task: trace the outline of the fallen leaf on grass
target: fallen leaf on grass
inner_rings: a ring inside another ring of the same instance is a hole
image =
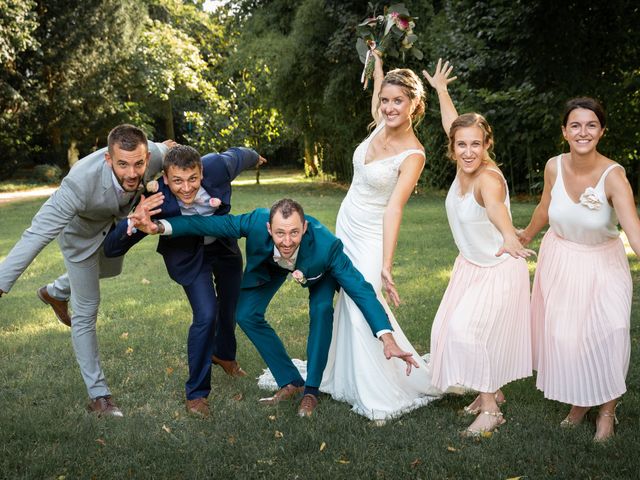
[[[491,438],[493,436],[493,432],[487,431],[482,431],[480,434],[481,437],[484,438]]]
[[[132,347],[127,347],[126,351],[125,352],[126,354],[130,354],[134,351]]]
[[[66,480],[66,476],[62,475],[61,475],[57,477],[57,480]]]
[[[414,468],[421,464],[423,462],[418,458],[417,458],[410,464],[412,468]]]
[[[276,416],[274,415],[269,415],[268,418],[270,421],[274,421],[276,420]]]
[[[235,436],[230,436],[227,440],[230,445],[234,445],[235,444],[237,440]]]
[[[172,375],[172,374],[174,371],[175,370],[171,367],[167,367],[166,370],[166,374],[168,375]]]
[[[123,332],[120,336],[121,339],[128,339],[129,333],[127,332]]]
[[[233,400],[237,401],[241,401],[244,398],[242,393],[239,393],[233,396]]]
[[[162,430],[163,430],[168,433],[171,433],[171,429],[165,425],[163,423]]]
[[[148,279],[144,278],[142,278],[141,283],[141,284],[145,285],[149,285],[151,283]]]
[[[516,477],[511,477],[505,480],[520,480],[526,477],[522,476],[518,476]]]
[[[455,452],[459,450],[457,449],[456,448],[452,446],[448,446],[447,449],[450,452]]]
[[[283,438],[284,434],[281,432],[277,430],[276,429],[274,436],[279,439],[279,438]]]
[[[338,461],[337,459],[337,463],[344,464],[349,464],[350,462],[349,460],[343,459],[339,459]]]
[[[322,442],[320,446],[319,451],[321,452],[325,450],[327,445],[326,446],[326,442]]]
[[[103,446],[106,446],[106,442],[101,438],[97,438],[96,441],[98,443]]]

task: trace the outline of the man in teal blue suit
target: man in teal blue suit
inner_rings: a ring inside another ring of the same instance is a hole
[[[301,204],[289,199],[282,199],[274,204],[271,209],[257,209],[247,214],[203,217],[199,216],[185,216],[153,221],[146,215],[135,216],[132,220],[136,227],[150,233],[178,236],[193,235],[235,238],[246,237],[246,265],[236,315],[237,322],[255,346],[271,371],[280,389],[273,396],[260,401],[272,404],[304,394],[298,412],[299,416],[310,416],[317,405],[318,389],[326,363],[332,334],[333,312],[333,296],[338,287],[342,287],[362,311],[373,332],[384,344],[384,353],[387,358],[397,357],[407,362],[407,375],[413,366],[418,367],[411,353],[402,351],[395,342],[387,315],[372,287],[354,266],[343,250],[342,242],[316,219],[305,215]],[[287,353],[280,339],[265,319],[265,312],[271,300],[289,274],[304,287],[309,289],[310,329],[307,344],[307,374],[306,385]]]

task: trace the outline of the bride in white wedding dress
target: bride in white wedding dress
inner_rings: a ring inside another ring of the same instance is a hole
[[[377,128],[356,148],[353,156],[354,174],[351,186],[339,210],[336,226],[336,235],[344,243],[344,250],[355,266],[372,285],[389,316],[395,338],[400,348],[411,353],[420,366],[407,375],[405,362],[394,358],[387,360],[384,356],[382,343],[373,335],[360,310],[344,291],[340,290],[335,308],[332,341],[320,391],[330,394],[334,399],[350,403],[356,413],[375,421],[387,420],[424,405],[433,400],[440,392],[431,385],[431,377],[426,364],[407,339],[382,295],[383,290],[396,307],[399,303],[399,296],[392,277],[392,266],[403,209],[419,178],[425,163],[424,150],[412,129],[425,114],[424,89],[418,76],[409,69],[395,69],[383,75],[381,58],[374,53],[376,58],[371,111]],[[272,387],[268,370],[259,380],[259,386]],[[298,361],[298,367],[304,372],[305,364]]]
[[[426,364],[407,339],[387,304],[381,292],[386,291],[388,297],[397,307],[399,298],[391,272],[403,209],[417,183],[425,162],[424,150],[412,129],[424,114],[424,91],[421,81],[415,73],[407,69],[392,70],[384,77],[381,59],[376,55],[372,113],[377,128],[355,150],[353,158],[354,176],[348,192],[341,205],[336,222],[336,236],[342,240],[345,251],[355,266],[372,285],[389,316],[396,340],[401,349],[411,352],[421,366],[406,376],[404,362],[395,359],[387,360],[382,353],[382,343],[374,337],[360,310],[342,289],[339,293],[335,309],[332,342],[320,390],[352,405],[355,412],[374,420],[390,419],[432,401],[440,392],[431,385],[431,377]]]

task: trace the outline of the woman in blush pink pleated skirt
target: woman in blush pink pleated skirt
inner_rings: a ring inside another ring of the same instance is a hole
[[[560,426],[571,427],[581,423],[590,407],[599,406],[594,441],[603,441],[612,437],[617,419],[615,411],[619,397],[626,391],[625,379],[630,360],[630,313],[632,297],[632,285],[628,261],[617,227],[618,219],[635,253],[640,252],[640,224],[631,188],[622,167],[597,151],[597,145],[605,130],[606,118],[602,106],[595,99],[584,97],[570,100],[566,105],[562,131],[571,151],[548,160],[545,170],[543,194],[529,224],[519,235],[525,245],[546,225],[551,225],[542,241],[532,295],[532,321],[534,368],[538,372],[536,385],[547,398],[570,404],[572,408]]]
[[[447,195],[445,205],[450,228],[460,253],[455,262],[450,281],[433,323],[431,335],[431,357],[432,385],[443,391],[460,386],[480,392],[477,398],[463,410],[476,418],[464,432],[464,436],[478,436],[492,431],[506,422],[499,406],[505,400],[501,387],[509,382],[532,375],[529,287],[529,274],[525,258],[535,253],[524,248],[518,239],[511,220],[509,194],[506,180],[490,155],[493,147],[493,132],[485,118],[475,112],[458,116],[447,90],[451,68],[439,61],[433,77],[424,72],[426,78],[438,93],[443,126],[449,137],[449,157],[456,162],[457,173]]]
[[[509,382],[532,375],[530,321],[529,271],[525,260],[512,258],[492,267],[480,267],[466,260],[461,254],[456,259],[450,280],[434,320],[432,328],[431,345],[432,384],[443,391],[452,386],[460,386],[480,392],[497,392],[499,403],[505,401],[500,388]],[[475,402],[466,408],[466,412],[474,412],[479,405]]]

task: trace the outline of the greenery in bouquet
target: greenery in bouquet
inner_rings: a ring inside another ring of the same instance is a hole
[[[409,13],[403,3],[393,4],[389,6],[385,6],[381,15],[376,15],[376,8],[369,2],[369,9],[371,15],[358,25],[356,30],[357,38],[356,47],[361,61],[364,65],[361,81],[366,89],[369,80],[373,75],[375,57],[370,53],[374,48],[379,54],[395,58],[402,56],[403,62],[407,51],[420,61],[423,57],[423,53],[413,45],[418,37],[412,32],[415,25],[414,19]]]

